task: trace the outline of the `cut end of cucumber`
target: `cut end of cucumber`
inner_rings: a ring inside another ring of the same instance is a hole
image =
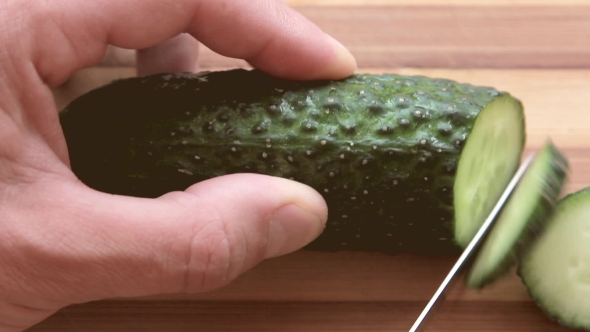
[[[552,217],[549,219],[545,229],[523,256],[519,264],[518,273],[531,296],[549,317],[568,327],[590,330],[590,274],[590,187],[567,196],[559,202]]]
[[[468,287],[481,288],[493,282],[508,272],[511,267],[515,264],[519,255],[534,239],[536,234],[540,232],[553,211],[565,181],[568,164],[566,159],[555,147],[551,142],[547,142],[544,147],[535,158],[510,197],[497,219],[485,240],[471,268],[466,280]]]
[[[477,232],[491,211],[504,190],[517,170],[521,159],[525,141],[524,111],[521,102],[507,94],[502,94],[481,111],[465,144],[463,152],[458,164],[456,181],[454,187],[455,225],[455,240],[460,247],[465,248]]]

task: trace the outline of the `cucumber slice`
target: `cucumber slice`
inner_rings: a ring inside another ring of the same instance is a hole
[[[521,104],[505,94],[495,100],[482,110],[476,121],[467,141],[457,167],[457,178],[454,186],[455,224],[455,240],[458,245],[465,248],[475,235],[491,211],[518,168],[525,139],[523,130],[524,122]]]
[[[544,147],[535,158],[520,182],[515,189],[489,233],[475,259],[466,280],[468,286],[474,288],[481,288],[493,282],[508,272],[511,267],[517,262],[518,255],[534,239],[534,235],[541,229],[548,217],[553,211],[562,189],[569,166],[567,160],[551,142],[547,142]]]
[[[566,327],[590,330],[590,274],[590,187],[567,196],[558,203],[553,216],[549,219],[546,227],[522,257],[517,272],[531,296],[547,315]]]

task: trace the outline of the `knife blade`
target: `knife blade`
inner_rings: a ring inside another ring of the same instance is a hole
[[[530,165],[536,152],[531,152],[521,165],[511,180],[489,215],[449,272],[421,313],[409,331],[410,332],[417,332],[424,331],[424,327],[428,317],[432,312],[441,297],[445,299],[446,291],[457,275],[485,237],[488,230],[494,222],[508,199]]]

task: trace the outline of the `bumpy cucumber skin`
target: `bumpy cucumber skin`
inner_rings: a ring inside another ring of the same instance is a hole
[[[536,199],[536,207],[526,222],[526,226],[522,231],[509,254],[493,270],[491,274],[488,274],[481,278],[476,278],[470,273],[465,280],[468,287],[472,288],[481,289],[506,275],[514,265],[518,263],[520,256],[543,230],[546,224],[553,212],[556,204],[562,191],[563,186],[567,178],[567,173],[569,169],[569,162],[563,153],[549,140],[544,147],[537,157],[546,152],[549,154],[551,163],[547,174],[548,176],[540,194]]]
[[[379,251],[389,253],[409,252],[442,254],[459,250],[453,238],[453,190],[456,168],[465,141],[479,112],[497,97],[509,95],[492,88],[418,76],[359,74],[337,81],[294,82],[273,78],[258,71],[236,70],[195,74],[163,74],[119,80],[88,93],[73,101],[60,115],[69,150],[73,172],[88,186],[109,193],[147,197],[156,197],[172,190],[182,190],[199,181],[226,174],[249,172],[289,178],[309,185],[321,193],[328,203],[330,217],[325,231],[307,249]]]
[[[590,331],[590,324],[585,324],[572,321],[564,318],[557,312],[552,304],[548,303],[535,292],[528,279],[526,268],[526,262],[521,261],[516,271],[517,275],[523,283],[528,294],[548,318],[567,328]],[[566,209],[571,204],[578,200],[583,200],[590,203],[590,187],[587,187],[575,192],[569,194],[559,200],[554,209],[554,215],[562,209]],[[534,245],[528,246],[527,250],[521,255],[521,259],[526,259],[526,253],[531,250],[534,250]]]

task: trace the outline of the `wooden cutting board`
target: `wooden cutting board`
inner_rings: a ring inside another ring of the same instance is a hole
[[[585,1],[484,1],[478,2],[433,0],[411,1],[293,0],[291,4],[327,31],[343,41],[357,56],[361,72],[390,72],[443,77],[476,84],[489,85],[508,91],[524,102],[527,118],[527,150],[537,148],[549,137],[563,150],[571,162],[571,174],[564,195],[590,185],[590,113],[587,100],[590,87],[590,3]],[[300,251],[290,255],[264,262],[225,288],[199,295],[167,295],[137,299],[117,299],[67,307],[30,331],[345,331],[407,331],[454,262],[457,257],[433,258],[345,252],[327,253]],[[519,279],[512,273],[484,291],[455,289],[433,318],[428,331],[517,331],[522,332],[569,331],[548,319],[531,300]],[[60,107],[79,94],[116,78],[134,75],[133,60],[128,51],[111,48],[100,66],[80,71],[68,82],[55,90],[56,101]],[[242,61],[218,56],[203,47],[200,62],[203,70],[246,66]]]

